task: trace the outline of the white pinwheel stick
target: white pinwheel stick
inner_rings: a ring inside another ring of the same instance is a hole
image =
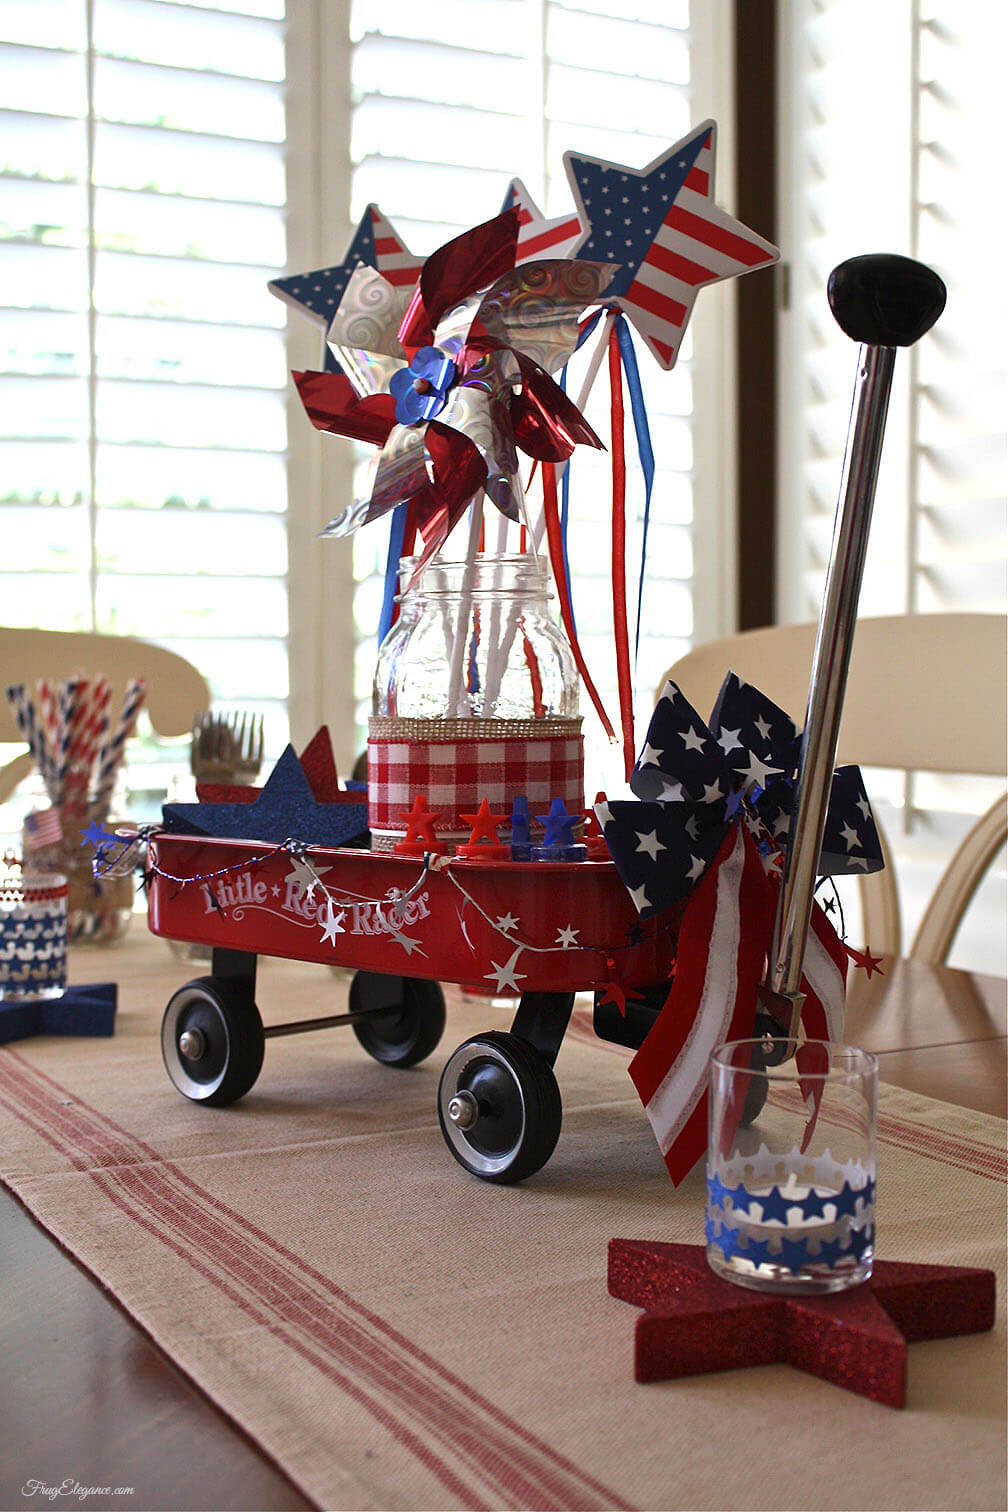
[[[933,326],[945,307],[945,285],[933,270],[912,260],[888,253],[853,258],[833,270],[827,285],[832,314],[846,334],[863,345],[855,393],[856,413],[846,456],[813,661],[806,718],[773,938],[760,1000],[775,1019],[789,1023],[787,1055],[792,1053],[797,1040],[803,997],[800,988],[816,878],[830,792],[897,347],[912,345]]]

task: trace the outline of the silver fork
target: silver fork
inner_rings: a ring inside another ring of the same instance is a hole
[[[249,781],[257,775],[262,764],[264,747],[263,716],[236,711],[228,715],[209,713],[198,716],[193,722],[191,753],[191,772],[197,780],[237,783]]]

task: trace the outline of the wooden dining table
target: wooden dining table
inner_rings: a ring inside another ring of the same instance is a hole
[[[0,1339],[4,1381],[0,1443],[8,1467],[0,1482],[0,1503],[21,1506],[30,1494],[12,1482],[30,1466],[44,1467],[48,1480],[80,1477],[95,1460],[95,1444],[121,1483],[138,1488],[136,1500],[84,1500],[80,1505],[137,1507],[294,1509],[313,1505],[158,1349],[92,1278],[58,1247],[6,1191],[0,1190]],[[881,973],[856,973],[850,986],[846,1038],[878,1055],[881,1081],[1004,1118],[1008,1080],[1008,1006],[1005,980],[908,960],[883,960]],[[177,1471],[180,1461],[189,1467],[184,1500]],[[150,949],[164,951],[163,942],[150,940]]]

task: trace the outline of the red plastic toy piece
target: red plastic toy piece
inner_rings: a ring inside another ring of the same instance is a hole
[[[394,854],[421,857],[425,854],[443,855],[447,853],[447,846],[437,838],[434,828],[435,821],[441,817],[440,813],[431,812],[428,808],[425,796],[421,794],[414,797],[412,809],[406,817],[407,825],[406,836],[393,846]]]
[[[464,822],[472,826],[469,842],[456,847],[456,853],[459,857],[481,860],[511,860],[510,847],[498,843],[497,826],[506,822],[509,816],[490,814],[488,800],[483,799],[477,814],[460,814]]]
[[[593,805],[584,811],[586,823],[584,835],[584,842],[589,860],[609,860],[610,854],[597,816]],[[596,794],[594,802],[598,803],[606,801],[606,793],[601,791]]]

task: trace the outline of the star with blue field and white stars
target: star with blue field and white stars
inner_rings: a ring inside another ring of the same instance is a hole
[[[271,293],[296,308],[327,330],[356,267],[362,263],[376,270],[390,282],[398,286],[412,286],[419,274],[423,260],[413,256],[376,205],[367,206],[342,262],[327,268],[291,275],[270,281],[268,287]],[[326,346],[326,371],[341,371],[335,359]]]
[[[708,119],[641,170],[568,151],[563,159],[584,232],[571,249],[572,257],[621,265],[606,291],[605,304],[618,307],[634,325],[663,369],[674,366],[699,288],[744,273],[778,260],[778,249],[716,206],[714,199],[716,124]]]

